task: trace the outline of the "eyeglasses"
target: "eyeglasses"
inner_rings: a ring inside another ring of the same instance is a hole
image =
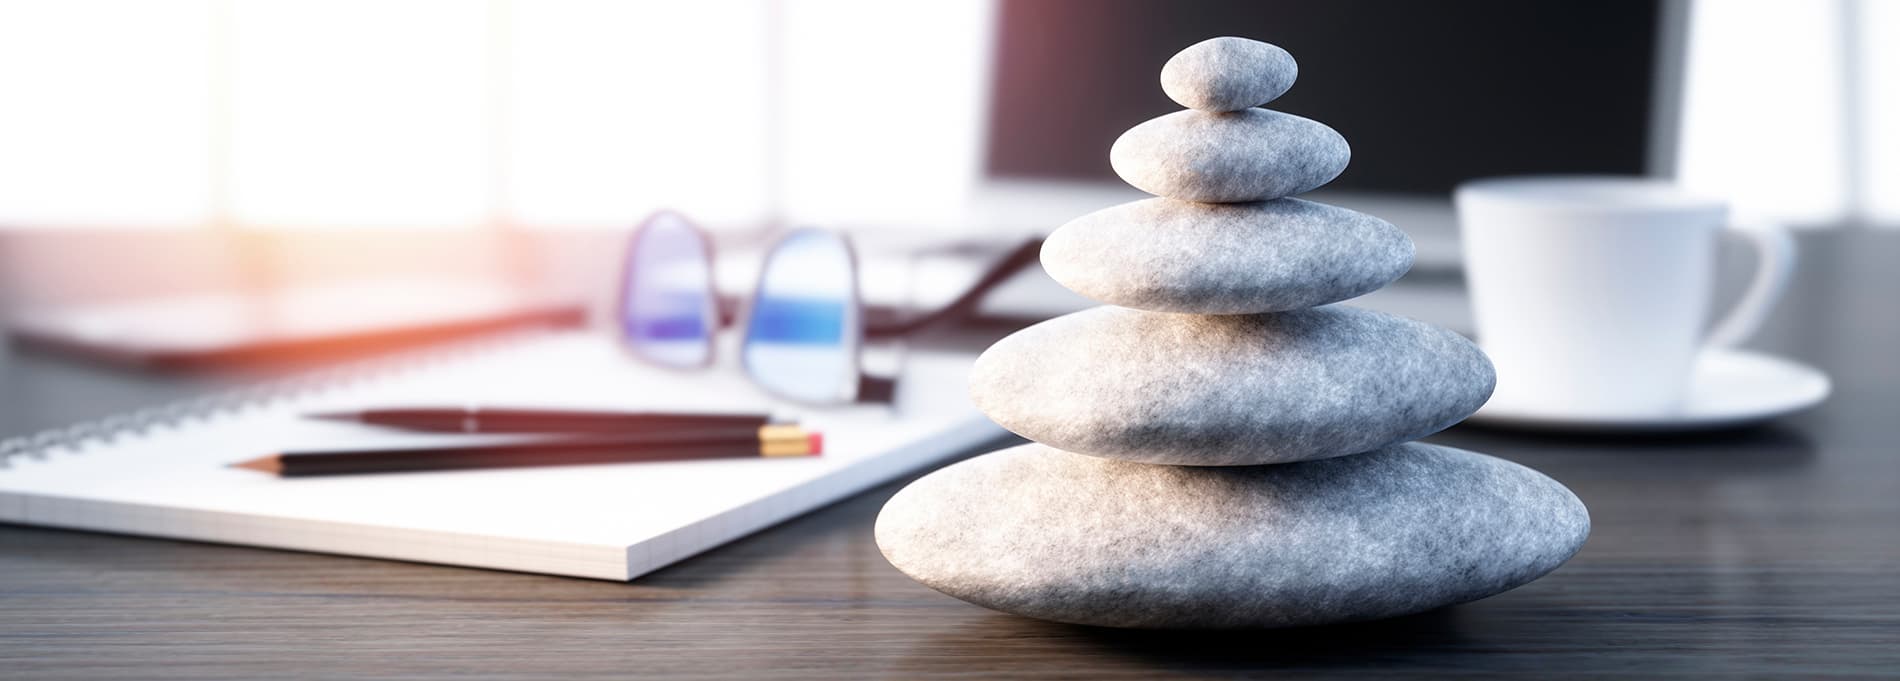
[[[860,358],[866,339],[899,337],[948,319],[972,313],[984,294],[1038,259],[1041,239],[1030,239],[989,268],[971,287],[941,309],[901,322],[868,324],[859,285],[857,256],[849,239],[842,233],[803,227],[784,234],[765,253],[756,285],[743,308],[743,330],[739,350],[742,370],[757,386],[780,398],[811,404],[891,401],[896,381],[862,372]],[[635,356],[660,366],[684,370],[708,368],[715,362],[717,332],[733,324],[735,306],[718,295],[714,282],[714,243],[705,231],[675,212],[660,212],[648,218],[634,233],[627,252],[617,309],[619,337]]]

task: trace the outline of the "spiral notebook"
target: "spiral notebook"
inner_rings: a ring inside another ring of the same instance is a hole
[[[612,580],[628,580],[992,440],[1004,432],[970,406],[963,387],[972,354],[911,353],[905,360],[895,405],[793,410],[804,423],[826,433],[826,453],[814,458],[707,460],[281,479],[226,464],[288,449],[348,448],[469,441],[469,436],[418,434],[301,418],[304,413],[369,406],[471,404],[577,409],[785,412],[791,407],[769,401],[731,367],[684,373],[646,367],[595,334],[546,331],[495,343],[128,415],[0,444],[0,521],[45,526]]]

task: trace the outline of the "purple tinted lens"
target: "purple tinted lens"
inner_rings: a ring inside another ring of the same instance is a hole
[[[620,316],[622,337],[639,356],[659,364],[677,367],[705,366],[712,359],[712,340],[716,325],[709,246],[701,232],[677,214],[662,213],[651,218],[636,235],[629,251]]]

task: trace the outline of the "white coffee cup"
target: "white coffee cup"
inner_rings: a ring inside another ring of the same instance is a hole
[[[1479,342],[1497,366],[1498,384],[1491,401],[1521,412],[1583,417],[1646,417],[1671,414],[1683,405],[1697,356],[1709,348],[1737,345],[1753,334],[1781,294],[1794,268],[1794,245],[1786,230],[1772,225],[1729,226],[1727,205],[1718,200],[1693,196],[1662,180],[1611,176],[1528,176],[1479,180],[1463,184],[1454,192]],[[1726,228],[1755,245],[1759,258],[1751,285],[1732,311],[1707,331],[1719,234]]]

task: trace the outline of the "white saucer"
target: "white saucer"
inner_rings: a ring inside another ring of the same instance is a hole
[[[1670,413],[1618,416],[1567,414],[1512,406],[1494,399],[1468,419],[1472,423],[1520,428],[1556,429],[1574,431],[1649,432],[1689,431],[1730,427],[1763,420],[1809,408],[1823,401],[1831,391],[1831,380],[1819,370],[1796,362],[1759,353],[1733,350],[1709,350],[1699,357],[1686,403]]]

